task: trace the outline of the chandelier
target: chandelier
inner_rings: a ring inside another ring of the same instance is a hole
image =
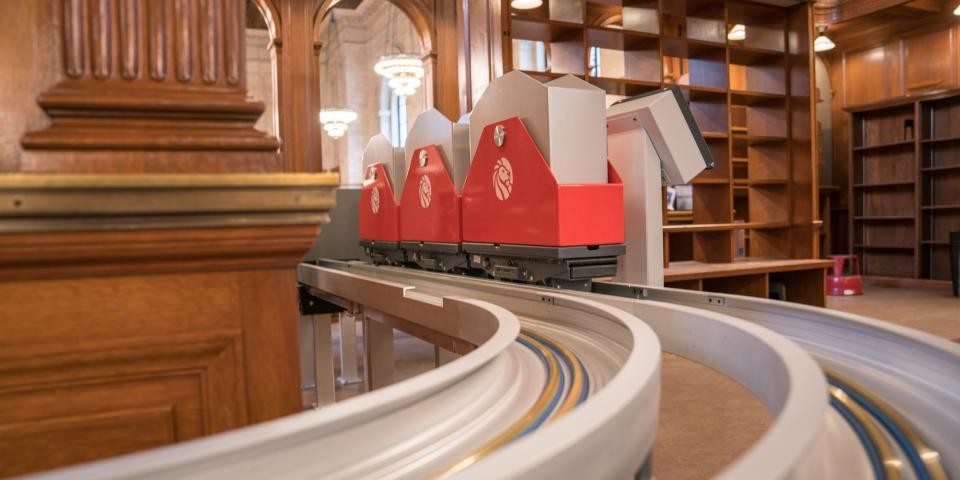
[[[328,108],[322,109],[319,113],[319,120],[327,134],[332,138],[339,138],[343,136],[348,128],[348,124],[356,120],[357,114],[352,110],[344,108]]]
[[[393,89],[396,96],[408,96],[413,94],[422,83],[421,79],[424,75],[423,63],[419,56],[412,54],[401,54],[382,55],[374,67],[374,71],[378,74],[388,79],[388,86]]]

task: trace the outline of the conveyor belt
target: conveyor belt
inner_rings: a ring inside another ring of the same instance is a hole
[[[749,451],[721,474],[720,478],[785,478],[808,461],[806,454],[820,439],[823,426],[811,418],[823,418],[828,407],[825,401],[826,383],[819,369],[809,356],[794,344],[767,330],[731,317],[690,307],[647,301],[645,310],[637,319],[653,328],[665,350],[704,364],[731,377],[756,394],[777,417],[772,427]],[[448,294],[469,296],[510,308],[514,300],[531,294],[547,296],[576,296],[602,302],[627,300],[608,296],[553,290],[516,284],[388,267],[377,267],[359,263],[323,262],[324,266],[411,285],[421,291],[440,289]],[[510,455],[513,449],[508,448],[465,474],[477,473],[470,478],[494,478],[503,463],[522,461],[523,457]],[[575,329],[597,329],[587,319],[575,318],[563,327]],[[301,266],[301,281],[308,281],[311,267]],[[609,447],[597,446],[596,452],[609,452]],[[587,470],[585,476],[604,478],[596,475]],[[598,463],[592,462],[590,466],[596,468]]]
[[[777,417],[768,431],[742,456],[720,473],[720,478],[897,478],[942,478],[957,467],[960,400],[960,348],[930,336],[859,317],[792,304],[732,296],[612,284],[602,287],[605,294],[559,291],[493,281],[352,263],[323,262],[322,266],[301,265],[299,280],[321,291],[473,343],[478,348],[454,362],[414,378],[326,408],[179,445],[54,472],[50,478],[420,478],[432,475],[471,478],[625,478],[636,472],[651,450],[658,415],[660,347],[729,375],[759,397]],[[817,362],[830,369],[836,407],[830,408],[827,382]],[[886,451],[875,448],[886,439]]]

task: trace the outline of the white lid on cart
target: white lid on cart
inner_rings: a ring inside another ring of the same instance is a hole
[[[483,128],[492,123],[516,116],[520,117],[560,184],[588,184],[607,183],[605,94],[603,90],[569,74],[544,84],[519,71],[511,71],[490,83],[470,114],[470,156],[475,155]]]
[[[382,134],[378,134],[370,138],[363,152],[362,160],[364,180],[365,184],[370,174],[368,168],[372,165],[378,163],[382,163],[388,175],[388,180],[395,195],[395,199],[399,202],[401,190],[406,174],[404,159],[404,150],[401,148],[394,148],[390,140]]]
[[[437,110],[431,108],[418,115],[405,139],[405,154],[404,158],[406,166],[404,173],[404,177],[412,161],[417,161],[413,157],[415,151],[420,148],[431,145],[438,145],[444,163],[456,188],[457,193],[461,193],[470,163],[469,138],[469,125],[453,122]]]

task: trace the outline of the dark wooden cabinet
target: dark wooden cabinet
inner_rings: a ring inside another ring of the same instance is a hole
[[[950,279],[948,241],[950,231],[960,230],[960,92],[952,91],[851,109],[850,185],[849,190],[851,214],[851,249],[860,256],[864,275],[926,279],[946,281]]]

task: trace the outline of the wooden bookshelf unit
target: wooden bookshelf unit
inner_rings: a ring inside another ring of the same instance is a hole
[[[851,214],[851,251],[860,256],[863,275],[945,281],[950,279],[948,239],[950,231],[960,230],[960,91],[951,91],[858,107],[851,110],[850,184]]]
[[[781,260],[807,260],[814,276],[825,273],[819,258],[819,228],[812,110],[812,3],[785,8],[746,1],[717,0],[548,0],[534,10],[515,10],[504,0],[504,71],[519,69],[544,82],[571,73],[605,90],[610,101],[673,85],[680,86],[714,157],[715,167],[692,181],[693,205],[691,216],[665,215],[664,241],[667,285],[726,292],[738,290],[742,272],[716,267],[749,264],[763,273],[764,289],[748,289],[749,293],[767,297],[770,279],[766,272],[775,272]],[[744,40],[728,40],[728,33],[734,25],[744,25]],[[787,292],[801,292],[800,277],[787,275]],[[684,281],[676,280],[676,268],[682,268]]]

